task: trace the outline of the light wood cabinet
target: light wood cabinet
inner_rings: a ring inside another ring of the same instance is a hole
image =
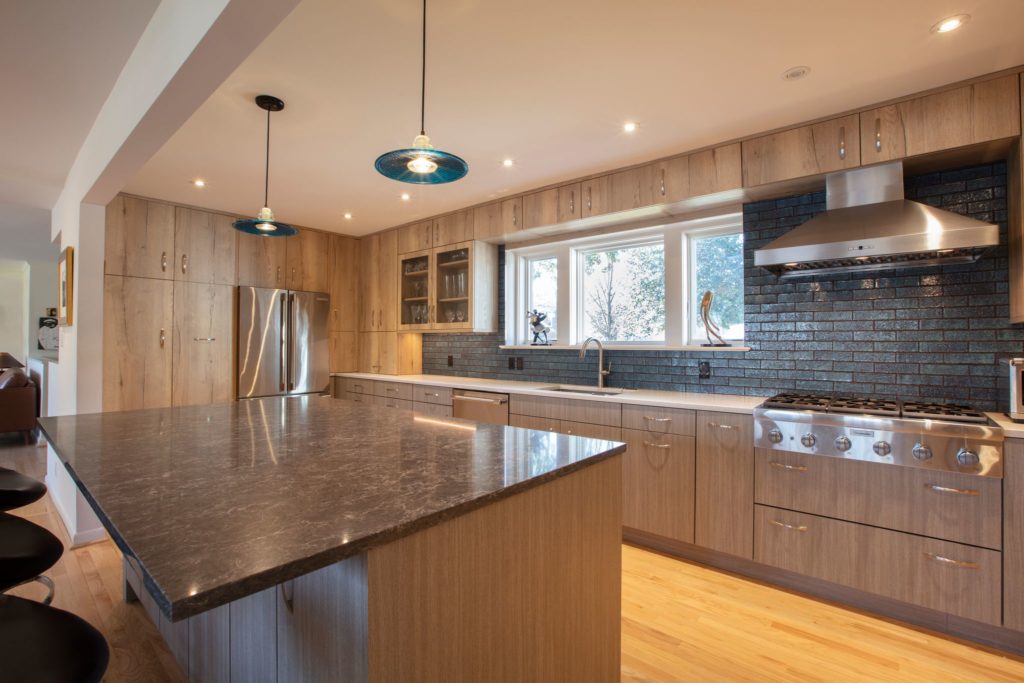
[[[622,419],[622,405],[614,401],[601,401],[575,400],[558,397],[512,394],[510,398],[510,414],[522,415],[554,420],[619,427],[623,424]]]
[[[238,259],[238,285],[266,288],[287,288],[287,240],[294,238],[260,236],[241,233],[237,237]]]
[[[359,329],[365,331],[393,331],[397,329],[396,300],[397,268],[398,264],[397,239],[397,231],[392,230],[364,237],[360,241],[360,279],[362,290]]]
[[[664,407],[623,404],[622,409],[622,426],[633,430],[659,432],[681,435],[694,435],[696,414],[693,410]]]
[[[360,253],[358,240],[340,235],[332,235],[330,239],[329,278],[328,290],[331,308],[329,318],[330,372],[348,372],[356,370],[358,363],[358,336],[360,309],[360,276],[359,259]]]
[[[826,581],[996,626],[1000,623],[1001,564],[1000,552],[838,520],[759,505],[755,507],[756,548],[755,561]]]
[[[650,174],[652,186],[652,203],[669,203],[679,201],[691,197],[689,169],[689,157],[684,155],[670,158],[650,165]]]
[[[164,280],[107,275],[104,279],[103,406],[105,411],[113,411],[163,407],[171,406],[172,369],[173,283]]]
[[[717,147],[688,155],[689,196],[700,196],[739,189],[743,187],[741,152],[740,142]]]
[[[286,243],[287,273],[286,282],[287,288],[293,290],[317,292],[328,292],[329,280],[330,234],[308,229],[300,229],[297,235],[282,239]]]
[[[523,229],[527,229],[558,224],[578,219],[582,216],[581,197],[581,183],[570,184],[533,193],[523,197]]]
[[[860,113],[861,162],[866,164],[902,158],[1020,135],[1021,129],[1018,76],[1014,74],[886,106]]]
[[[430,250],[433,246],[433,220],[428,220],[398,228],[397,233],[398,253],[403,254],[425,250]]]
[[[496,242],[523,229],[523,197],[517,197],[476,207],[473,211],[474,240]]]
[[[414,401],[412,404],[412,410],[424,416],[443,418],[448,418],[452,417],[452,407],[449,405],[443,405],[435,403],[431,403]]]
[[[1004,464],[1003,485],[1004,489],[1003,532],[1004,626],[1019,631],[1024,631],[1024,439],[1007,439],[1004,444]]]
[[[422,403],[430,403],[451,406],[452,400],[452,388],[444,387],[417,385],[412,385],[413,400]]]
[[[493,332],[497,323],[497,247],[478,241],[469,241],[402,255],[398,262],[397,293],[398,330],[406,331],[445,332]]]
[[[235,398],[235,366],[234,357],[236,346],[234,342],[235,288],[230,285],[208,285],[176,281],[174,285],[174,313],[172,371],[172,406],[207,404],[231,401]]]
[[[754,456],[753,449],[753,423],[750,415],[699,411],[696,417],[696,496],[694,542],[698,545],[748,559],[753,557]]]
[[[694,542],[695,482],[695,437],[624,429],[621,435],[628,446],[623,461],[623,526],[687,543]]]
[[[432,247],[439,247],[473,240],[474,227],[472,211],[466,210],[434,218],[432,228],[433,234]]]
[[[653,177],[654,165],[648,165],[634,168],[583,181],[581,187],[583,197],[582,214],[583,218],[639,208],[649,206],[655,203]]]
[[[379,374],[419,374],[422,370],[422,336],[417,334],[390,332],[360,332],[358,371]]]
[[[232,226],[233,220],[230,216],[181,207],[177,207],[175,213],[173,276],[175,280],[207,284],[234,285],[237,281],[237,242],[239,233]]]
[[[1008,159],[1008,230],[1009,252],[1009,318],[1012,323],[1024,323],[1024,135],[1012,146]],[[1020,87],[1021,91],[1020,110],[1021,114],[1020,127],[1024,132],[1024,74],[1022,74]]]
[[[748,187],[837,171],[860,166],[859,116],[855,114],[748,140],[742,143],[743,175],[744,186]]]
[[[169,204],[123,195],[119,195],[106,207],[104,253],[106,274],[171,280],[174,273],[175,207]]]

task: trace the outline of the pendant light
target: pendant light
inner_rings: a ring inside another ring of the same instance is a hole
[[[267,124],[265,170],[265,196],[264,205],[255,219],[239,219],[232,224],[235,229],[249,234],[274,237],[284,237],[294,235],[298,232],[292,225],[276,221],[273,212],[268,205],[269,175],[270,123],[270,113],[280,111],[284,109],[284,102],[279,98],[269,95],[260,95],[255,98],[256,104],[267,112]]]
[[[415,184],[442,184],[460,179],[468,173],[468,164],[460,157],[434,148],[425,132],[425,114],[426,0],[423,1],[421,92],[421,125],[420,134],[414,138],[412,147],[388,152],[378,157],[375,163],[376,170],[386,177],[403,182]]]

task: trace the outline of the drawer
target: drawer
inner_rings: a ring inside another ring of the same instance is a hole
[[[402,383],[379,381],[375,381],[373,391],[374,395],[391,399],[396,399],[408,401],[413,400],[413,385],[406,383]]]
[[[368,380],[349,378],[342,378],[342,386],[345,393],[349,393],[372,394],[373,392],[375,382],[372,380]]]
[[[373,396],[374,405],[390,408],[405,410],[413,410],[414,405],[412,401],[382,396]]]
[[[558,432],[565,434],[589,438],[617,441],[621,441],[621,428],[596,424],[590,424],[563,420],[560,424]]]
[[[449,388],[432,386],[414,385],[410,385],[412,388],[412,400],[419,402],[426,403],[441,404],[451,406],[452,400],[452,390]]]
[[[634,405],[627,404],[622,406],[622,427],[629,429],[643,431],[654,431],[680,435],[695,435],[695,414],[692,410]]]
[[[623,526],[688,543],[693,543],[695,522],[695,437],[623,429],[622,438],[628,445],[623,461]]]
[[[452,417],[452,409],[450,405],[443,405],[435,403],[430,403],[418,401],[414,401],[412,409],[416,412],[422,415],[434,417]]]
[[[556,397],[514,395],[510,396],[510,413],[515,414],[559,420],[619,427],[622,423],[622,407],[618,402],[575,400]]]
[[[510,426],[534,430],[554,432],[560,431],[561,425],[560,421],[547,418],[512,414],[509,419]]]
[[[375,397],[369,394],[351,392],[347,392],[344,396],[345,400],[357,403],[360,403],[368,405],[372,405]]]
[[[1000,479],[824,456],[790,453],[767,449],[755,449],[755,502],[763,504],[994,549],[1001,549],[1002,483]]]
[[[1001,552],[760,505],[755,505],[755,561],[765,564],[889,598],[989,624],[999,624],[1001,619]]]

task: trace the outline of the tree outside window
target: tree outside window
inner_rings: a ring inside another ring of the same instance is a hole
[[[642,342],[665,341],[665,282],[664,243],[659,243],[589,251],[582,254],[583,279],[582,284],[582,332],[584,337],[594,336],[606,341],[629,341]]]
[[[704,323],[700,316],[700,301],[705,291],[711,290],[714,294],[711,319],[720,327],[723,339],[740,340],[744,338],[743,267],[743,245],[742,232],[693,239],[692,265],[694,274],[694,289],[692,293],[694,336],[701,337],[705,335]]]

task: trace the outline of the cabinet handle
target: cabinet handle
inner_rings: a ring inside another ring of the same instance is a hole
[[[216,341],[216,338],[209,337],[205,338],[204,338],[197,337],[193,339],[193,341],[198,342],[212,342]]]
[[[164,348],[165,346],[165,329],[161,327],[159,334],[159,344],[160,348]]]
[[[294,281],[296,273],[296,269],[294,267],[292,268],[291,269],[291,277],[293,281]]]
[[[876,152],[880,153],[882,149],[882,141],[881,128],[880,117],[875,119],[875,141],[874,146]]]
[[[592,209],[592,188],[588,186],[587,191],[587,208],[588,210]]]
[[[709,422],[708,425],[709,427],[721,429],[726,430],[733,430],[737,428],[734,425],[717,423],[713,422]]]
[[[181,270],[183,274],[187,272],[188,266],[188,258],[187,254],[182,254],[181,261]]]
[[[575,192],[573,189],[570,193],[569,209],[569,213],[570,215],[574,214],[574,198]]]
[[[937,484],[925,484],[924,487],[938,493],[943,493],[967,496],[976,496],[980,495],[980,490],[965,489],[961,489],[953,487],[949,487]]]
[[[161,268],[163,272],[166,272],[167,266],[168,264],[166,251],[163,251],[161,257]]]
[[[979,567],[978,563],[974,562],[957,560],[947,557],[927,552],[923,552],[924,556],[931,561],[941,564],[954,567],[968,569],[978,569]]]
[[[775,526],[786,529],[791,530],[797,531],[802,533],[808,531],[808,527],[804,525],[793,525],[789,524],[776,520],[769,520],[769,523]]]
[[[672,422],[673,418],[669,417],[663,417],[661,418],[652,416],[644,415],[643,418],[646,421],[660,423],[667,423]]]
[[[518,221],[517,216],[517,207],[514,203],[512,209],[512,222],[513,226],[517,226]]]
[[[660,195],[665,196],[666,195],[665,174],[665,170],[661,168],[660,175]]]
[[[281,268],[279,265],[276,269],[276,277],[275,282],[280,283],[281,277]]]
[[[280,594],[283,601],[289,613],[294,613],[294,604],[293,595],[288,594],[285,588],[285,583],[280,583],[282,584],[278,584]]]
[[[776,461],[769,461],[769,465],[774,468],[779,469],[791,471],[796,471],[803,472],[808,470],[808,466],[798,465],[791,465],[783,463]]]
[[[389,393],[397,393],[397,390],[393,388],[385,388],[385,391]]]
[[[846,157],[845,132],[845,127],[840,127],[839,133],[840,137],[839,144],[839,158],[844,161]]]
[[[641,443],[646,447],[662,449],[670,449],[672,444],[659,444],[645,440]]]

